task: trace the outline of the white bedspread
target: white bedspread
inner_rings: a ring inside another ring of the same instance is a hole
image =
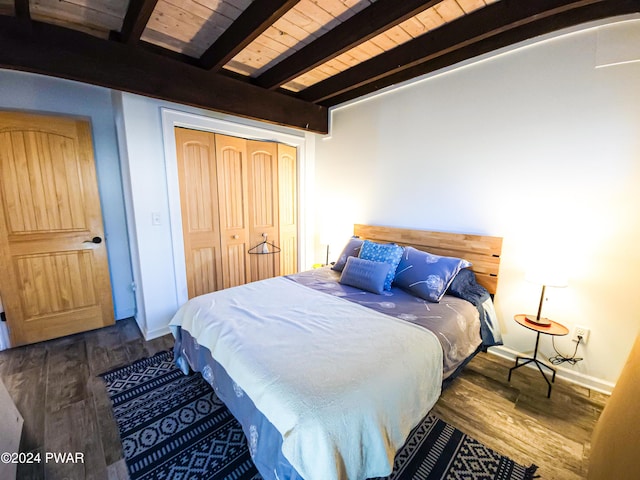
[[[436,337],[425,329],[278,277],[217,292],[192,299],[180,309],[170,324],[179,325],[210,350],[213,357],[283,436],[283,454],[306,480],[355,480],[390,475],[395,453],[404,442],[410,430],[428,413],[440,394],[442,375],[442,349]]]

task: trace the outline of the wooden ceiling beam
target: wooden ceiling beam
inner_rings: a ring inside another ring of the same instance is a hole
[[[15,12],[16,17],[20,18],[24,20],[31,20],[29,0],[15,0],[14,4]]]
[[[281,61],[254,79],[254,84],[270,89],[274,89],[303,74],[394,26],[439,3],[442,0],[378,0],[315,40]]]
[[[122,28],[120,32],[111,31],[111,39],[119,41],[126,44],[136,44],[140,39],[156,5],[159,0],[130,0],[128,8],[124,18]]]
[[[535,2],[497,2],[386,52],[316,84],[298,93],[298,98],[328,106],[332,106],[411,78],[469,59],[481,54],[541,35],[590,21],[640,11],[638,0],[539,0]]]
[[[20,20],[12,16],[0,16],[0,67],[31,72],[69,79],[151,97],[319,133],[328,133],[328,109],[277,92],[273,92],[215,73],[137,48],[132,48],[121,43],[98,38],[82,32],[35,21],[31,21],[32,28],[27,31],[22,26]]]
[[[200,65],[206,69],[219,70],[277,20],[301,0],[254,0],[240,15],[200,57]]]

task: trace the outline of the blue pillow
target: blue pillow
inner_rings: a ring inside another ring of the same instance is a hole
[[[402,257],[403,247],[393,244],[381,244],[365,240],[360,250],[359,258],[379,262],[383,262],[388,264],[391,266],[385,280],[384,290],[390,290],[394,279],[397,267]]]
[[[415,295],[428,301],[438,303],[455,277],[461,269],[471,266],[471,263],[463,259],[436,255],[421,251],[411,247],[405,247],[404,253],[396,271],[395,284]]]
[[[373,293],[382,294],[386,277],[391,267],[388,263],[371,261],[355,257],[348,257],[340,278],[339,282],[343,284],[359,288]]]
[[[344,248],[339,258],[331,268],[336,271],[341,272],[346,264],[347,260],[350,256],[358,257],[360,250],[364,240],[357,237],[351,237],[348,242]]]

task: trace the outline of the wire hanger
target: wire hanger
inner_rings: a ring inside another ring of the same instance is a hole
[[[257,245],[249,249],[248,252],[250,254],[273,254],[278,253],[282,250],[277,246],[271,242],[267,242],[267,233],[262,233],[263,241]]]

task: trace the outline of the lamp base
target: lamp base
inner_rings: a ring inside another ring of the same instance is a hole
[[[526,315],[525,317],[527,322],[531,323],[538,326],[549,326],[551,325],[551,321],[549,319],[541,317],[539,318],[533,315]]]

